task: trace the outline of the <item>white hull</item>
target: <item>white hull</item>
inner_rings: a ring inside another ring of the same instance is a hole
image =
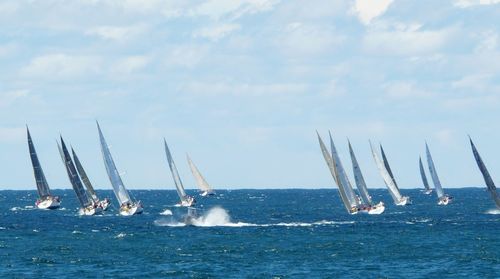
[[[204,191],[200,193],[200,196],[204,197],[208,196],[212,196],[216,194],[212,191]]]
[[[443,197],[439,199],[438,204],[439,205],[448,205],[451,201],[452,198],[448,196],[443,196]]]
[[[36,206],[39,209],[56,209],[60,207],[60,203],[58,198],[50,196],[46,199],[42,201],[37,199]]]
[[[189,196],[187,196],[186,199],[182,200],[181,202],[176,205],[176,206],[181,207],[191,207],[194,203],[195,205],[196,201],[193,197]]]
[[[86,208],[80,208],[79,211],[79,215],[84,216],[92,216],[96,214],[97,212],[96,208],[92,207],[94,206],[90,206]]]
[[[106,211],[109,208],[110,204],[109,198],[108,200],[107,198],[103,200],[98,202],[98,209],[99,207],[102,211]]]
[[[368,214],[373,215],[377,215],[382,214],[385,210],[385,206],[383,202],[379,202],[378,204],[373,206],[368,210]]]
[[[125,206],[127,205],[121,207],[119,213],[123,216],[130,216],[140,214],[144,211],[143,210],[142,205],[138,202],[139,203],[134,203],[128,206]]]
[[[411,203],[411,201],[409,197],[405,196],[403,196],[400,201],[395,203],[397,206],[401,206],[410,205]]]
[[[424,194],[429,195],[434,191],[431,189],[430,190],[426,190],[425,189]]]

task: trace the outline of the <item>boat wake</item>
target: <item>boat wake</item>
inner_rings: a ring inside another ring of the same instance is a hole
[[[165,209],[164,211],[159,214],[162,215],[168,216],[173,215],[172,211],[168,209]]]
[[[320,226],[333,225],[352,224],[356,222],[352,221],[330,221],[324,220],[310,223],[302,222],[292,222],[288,223],[284,222],[267,224],[261,224],[241,222],[232,222],[230,216],[225,209],[218,207],[214,207],[201,216],[197,217],[191,218],[189,224],[175,220],[163,218],[154,221],[155,226],[182,227],[190,225],[198,227],[305,227]]]
[[[489,214],[496,215],[500,214],[500,209],[491,209],[487,211],[486,210],[486,214]]]
[[[31,210],[35,209],[34,206],[27,206],[23,207],[14,207],[10,208],[10,211],[18,211]]]

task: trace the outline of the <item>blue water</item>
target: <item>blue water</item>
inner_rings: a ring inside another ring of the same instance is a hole
[[[101,277],[252,278],[500,278],[500,211],[491,209],[495,206],[484,188],[448,189],[455,201],[447,206],[437,206],[435,195],[427,196],[416,190],[402,191],[413,198],[414,206],[397,207],[392,204],[386,190],[371,190],[375,201],[383,200],[388,207],[382,215],[348,215],[340,204],[337,192],[333,189],[311,190],[246,190],[218,191],[216,197],[199,199],[198,218],[194,220],[196,225],[183,226],[182,219],[183,209],[171,207],[176,201],[175,191],[132,191],[136,198],[142,200],[145,206],[145,214],[131,217],[117,216],[114,208],[103,216],[76,216],[77,201],[72,190],[53,191],[62,197],[62,209],[54,211],[36,210],[32,208],[36,195],[34,191],[0,191],[0,278],[21,277]],[[101,196],[113,197],[111,191],[98,191]],[[168,207],[174,215],[160,215]]]

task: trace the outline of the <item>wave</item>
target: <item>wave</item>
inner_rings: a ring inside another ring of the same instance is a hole
[[[25,206],[24,208],[22,207],[14,207],[10,208],[10,211],[17,211],[32,210],[34,209],[34,206]]]
[[[165,209],[164,211],[159,214],[162,215],[168,216],[173,215],[172,211],[168,209]]]
[[[486,210],[486,214],[489,214],[496,215],[500,214],[500,209],[496,209],[498,208],[494,209],[491,209],[487,211]]]
[[[240,222],[232,222],[230,216],[225,209],[218,207],[212,208],[203,215],[199,217],[195,217],[189,218],[188,223],[169,219],[159,219],[154,221],[154,224],[158,226],[179,227],[183,227],[188,225],[192,225],[198,227],[305,227],[318,226],[335,225],[352,224],[356,221],[331,221],[323,220],[311,223],[303,222],[292,222],[288,223],[284,222],[276,223],[263,224]]]

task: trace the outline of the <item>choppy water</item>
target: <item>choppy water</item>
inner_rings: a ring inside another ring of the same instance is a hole
[[[0,277],[123,277],[262,278],[500,278],[500,214],[483,188],[467,188],[446,191],[455,197],[454,203],[447,206],[437,206],[435,195],[427,196],[416,190],[402,190],[413,198],[414,206],[397,207],[392,204],[386,190],[371,190],[375,201],[383,200],[387,206],[385,213],[377,216],[360,214],[351,216],[346,213],[335,190],[248,190],[218,191],[216,197],[206,198],[198,197],[200,210],[192,225],[186,226],[182,221],[183,208],[168,207],[176,202],[176,194],[172,191],[132,191],[135,197],[143,201],[146,210],[143,215],[128,217],[116,216],[114,209],[102,216],[77,216],[76,209],[77,202],[71,190],[53,191],[62,197],[62,209],[54,211],[35,210],[32,206],[35,200],[35,191],[0,191]],[[111,191],[100,191],[101,196],[113,197]]]

